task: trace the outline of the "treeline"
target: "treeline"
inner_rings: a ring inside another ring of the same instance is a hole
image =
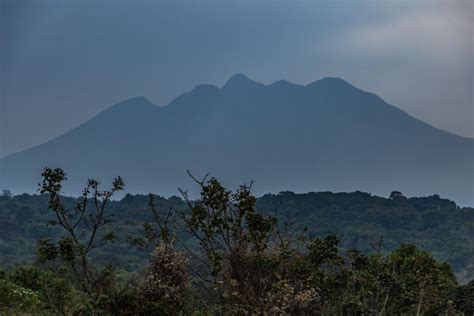
[[[60,169],[45,169],[40,195],[23,195],[12,197],[7,192],[0,198],[2,227],[1,238],[3,272],[0,272],[0,308],[2,313],[65,314],[121,314],[144,315],[179,314],[298,314],[335,315],[432,315],[472,315],[474,311],[474,281],[460,286],[449,264],[410,243],[404,243],[424,230],[425,236],[417,242],[436,243],[432,230],[457,230],[460,240],[464,232],[465,251],[472,253],[472,209],[460,209],[452,202],[435,196],[424,198],[406,198],[399,192],[393,192],[390,198],[386,199],[359,192],[346,194],[320,193],[298,194],[287,192],[256,199],[245,184],[234,192],[227,190],[215,179],[195,180],[201,191],[200,199],[190,200],[184,191],[181,198],[166,199],[155,196],[127,196],[119,201],[112,200],[114,194],[124,188],[124,182],[118,177],[109,190],[101,190],[98,181],[89,180],[80,198],[66,198],[61,195],[61,186],[67,175]],[[448,256],[447,243],[438,246],[438,257]],[[437,221],[426,214],[444,214],[446,221]],[[19,256],[30,263],[17,265]],[[333,233],[342,237],[342,242]]]
[[[382,251],[387,252],[392,251],[403,243],[410,243],[431,253],[436,259],[449,262],[461,283],[466,283],[474,278],[474,208],[460,208],[452,201],[436,196],[407,198],[396,192],[389,198],[377,197],[364,192],[344,193],[324,192],[300,194],[289,192],[282,192],[278,194],[270,194],[257,198],[256,207],[267,215],[276,216],[281,220],[291,222],[294,228],[300,230],[307,229],[307,235],[314,237],[324,237],[328,235],[337,235],[341,240],[341,248],[356,248],[367,254],[374,251],[373,245],[383,236]],[[47,225],[49,220],[54,219],[54,215],[48,208],[48,197],[44,195],[33,195],[25,194],[12,196],[7,193],[0,196],[0,266],[9,267],[19,263],[32,262],[35,258],[36,241],[46,237],[57,238],[62,232],[56,227]],[[153,222],[153,217],[149,211],[149,197],[145,195],[131,195],[127,194],[122,199],[109,201],[108,207],[114,216],[108,220],[121,229],[116,232],[116,240],[94,254],[95,260],[112,259],[116,266],[127,271],[137,271],[147,259],[147,255],[138,249],[130,247],[129,240],[130,236],[140,236],[144,222]],[[154,201],[158,209],[167,210],[172,209],[178,213],[187,211],[186,204],[181,197],[164,198],[154,195]],[[64,204],[72,207],[77,202],[76,198],[62,197]],[[188,239],[187,234],[181,234],[181,238]]]
[[[361,192],[345,193],[336,193],[326,192],[299,194],[288,192],[266,195],[258,199],[257,206],[261,209],[270,211],[277,210],[279,217],[287,219],[293,222],[295,226],[301,229],[307,226],[309,235],[315,236],[336,235],[342,240],[344,248],[357,248],[366,253],[371,253],[374,249],[373,245],[381,235],[383,239],[382,249],[387,252],[392,251],[401,244],[410,243],[433,254],[438,260],[450,262],[459,280],[464,283],[474,279],[474,207],[460,207],[454,202],[436,195],[425,197],[405,197],[399,192],[395,191],[387,198],[380,197]]]

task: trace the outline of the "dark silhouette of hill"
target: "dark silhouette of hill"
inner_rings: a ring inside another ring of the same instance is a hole
[[[107,182],[117,175],[123,175],[129,192],[154,192],[166,195],[176,194],[178,187],[190,187],[185,170],[189,168],[197,177],[209,173],[218,177],[227,185],[232,187],[244,182],[255,181],[254,189],[257,194],[290,190],[298,192],[323,190],[340,191],[362,190],[386,196],[394,189],[410,195],[429,195],[437,193],[463,204],[474,203],[474,140],[449,133],[433,127],[388,104],[374,94],[363,91],[338,78],[326,78],[304,86],[282,80],[269,85],[255,82],[240,74],[235,74],[220,88],[210,85],[199,85],[190,92],[182,94],[165,107],[157,107],[142,97],[132,98],[109,108],[87,122],[48,142],[0,160],[0,186],[18,192],[35,190],[43,166],[62,167],[67,171],[70,180],[65,192],[76,192],[89,176]],[[55,124],[53,118],[44,124]]]

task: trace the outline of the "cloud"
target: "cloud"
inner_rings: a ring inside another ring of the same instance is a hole
[[[398,57],[408,56],[413,57],[428,58],[438,62],[446,62],[461,58],[465,64],[467,58],[472,58],[472,43],[474,43],[474,33],[472,29],[472,17],[470,13],[468,4],[466,12],[458,9],[442,10],[427,9],[392,18],[374,25],[365,25],[348,30],[342,37],[342,44],[345,50],[360,54],[368,54],[369,56]]]
[[[409,113],[437,127],[474,138],[473,94],[472,89],[474,82],[474,1],[443,1],[431,0],[417,2],[388,16],[378,15],[376,19],[359,21],[355,24],[350,25],[336,37],[332,39],[331,48],[334,55],[339,61],[342,75],[363,89],[377,93],[390,103],[400,107]],[[395,9],[401,9],[397,2]]]

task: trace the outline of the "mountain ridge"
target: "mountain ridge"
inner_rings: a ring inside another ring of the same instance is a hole
[[[365,190],[383,195],[393,189],[406,190],[408,194],[418,195],[440,193],[461,202],[471,202],[473,175],[472,161],[474,140],[441,130],[413,117],[374,94],[362,90],[339,78],[327,77],[303,86],[282,80],[266,85],[256,82],[241,74],[235,74],[221,88],[211,85],[198,85],[174,99],[166,106],[157,106],[144,97],[134,97],[109,107],[88,121],[45,143],[0,159],[1,186],[15,190],[31,189],[44,166],[61,167],[71,174],[70,179],[79,178],[71,181],[73,190],[79,189],[85,175],[106,180],[120,173],[129,178],[130,190],[137,192],[163,190],[157,193],[176,193],[176,188],[187,184],[185,170],[190,169],[202,174],[208,172],[217,177],[222,177],[233,185],[256,179],[260,192],[276,192],[280,190],[309,191],[322,190],[345,191]],[[437,184],[438,181],[460,183],[458,188]],[[385,173],[385,180],[378,179],[378,173]]]

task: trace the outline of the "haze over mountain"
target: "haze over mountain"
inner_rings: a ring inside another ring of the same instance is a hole
[[[177,194],[177,187],[193,188],[184,170],[190,169],[198,178],[208,172],[232,187],[244,182],[255,181],[254,190],[257,194],[287,190],[300,192],[325,190],[338,191],[365,191],[385,196],[393,190],[399,190],[408,195],[430,195],[436,193],[452,199],[461,204],[474,204],[474,140],[449,133],[433,127],[388,104],[374,94],[363,91],[338,78],[326,78],[304,86],[282,80],[267,86],[251,80],[241,74],[236,74],[221,88],[210,85],[200,85],[178,97],[165,107],[157,107],[143,97],[132,98],[109,108],[82,125],[46,143],[6,157],[0,161],[0,188],[8,188],[15,192],[34,191],[45,166],[64,168],[70,177],[65,192],[77,195],[88,177],[94,177],[106,183],[118,174],[124,177],[128,192],[153,192],[163,195]],[[53,118],[44,124],[55,124]]]

